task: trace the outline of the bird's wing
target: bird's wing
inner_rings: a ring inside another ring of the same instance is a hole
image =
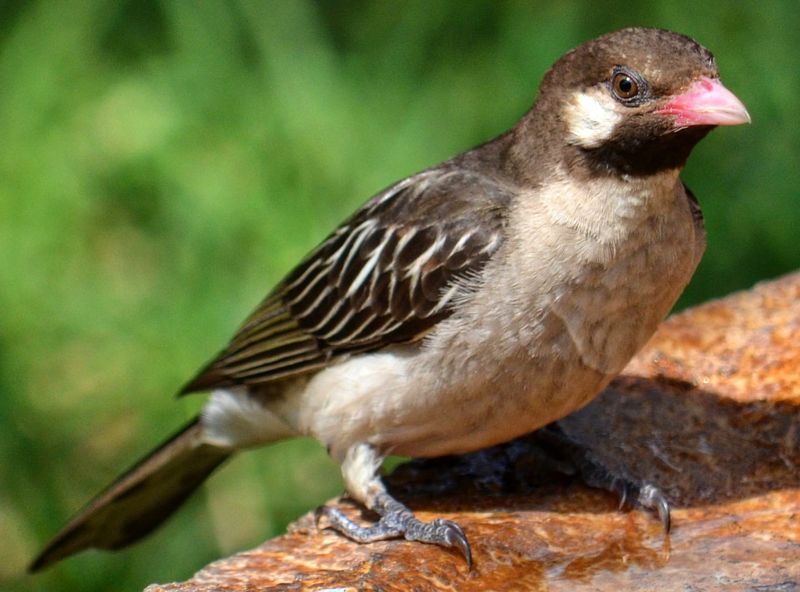
[[[461,285],[457,280],[477,273],[503,242],[505,218],[512,190],[479,173],[454,167],[441,167],[412,176],[376,195],[336,230],[278,285],[242,326],[226,349],[183,389],[184,393],[234,385],[263,383],[323,367],[339,356],[377,349],[390,344],[415,341],[450,314],[453,301]]]

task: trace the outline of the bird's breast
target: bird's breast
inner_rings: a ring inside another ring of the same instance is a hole
[[[590,183],[559,182],[527,200],[521,199],[511,223],[506,248],[492,264],[472,306],[473,324],[488,324],[494,336],[486,341],[507,343],[509,351],[521,348],[533,357],[548,356],[564,357],[577,356],[583,365],[605,374],[617,374],[649,337],[674,304],[693,273],[703,247],[687,197],[675,171],[644,180],[607,180]]]

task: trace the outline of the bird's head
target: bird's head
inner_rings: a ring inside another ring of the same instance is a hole
[[[707,49],[687,36],[658,29],[630,28],[611,33],[584,44],[569,52],[554,65],[544,78],[537,103],[530,114],[544,125],[557,128],[567,139],[566,158],[570,166],[583,166],[596,171],[639,176],[682,167],[694,145],[716,126],[749,123],[750,117],[741,101],[722,85],[714,56]]]

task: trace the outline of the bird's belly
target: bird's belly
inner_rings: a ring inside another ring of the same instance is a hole
[[[414,422],[394,434],[396,453],[410,456],[432,456],[465,452],[506,441],[544,426],[587,404],[617,374],[586,362],[562,318],[552,311],[538,315],[534,322],[521,323],[501,337],[485,340],[481,347],[470,347],[470,357],[450,353],[466,350],[448,349],[446,355],[430,363],[439,369],[438,394],[432,400],[429,408],[420,412]]]
[[[397,454],[416,457],[435,456],[467,452],[506,441],[532,431],[560,418],[588,403],[613,377],[581,363],[575,355],[557,356],[542,355],[531,357],[527,350],[519,349],[513,356],[507,357],[493,368],[487,364],[477,377],[464,372],[460,378],[451,380],[451,384],[441,389],[424,409],[420,409],[412,421],[406,421],[385,436],[387,442],[382,445]]]
[[[326,445],[335,459],[343,455],[350,446],[362,442],[370,443],[383,453],[420,457],[466,452],[508,440],[543,426],[586,404],[613,376],[583,364],[561,321],[552,315],[538,325],[548,337],[531,350],[528,345],[497,349],[489,341],[479,348],[472,348],[469,355],[448,354],[426,347],[400,348],[357,357],[322,371],[310,381],[304,392],[303,415],[296,420],[300,431],[318,439]]]

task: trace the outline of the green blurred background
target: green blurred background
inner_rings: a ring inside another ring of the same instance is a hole
[[[442,160],[506,129],[528,108],[544,70],[566,50],[601,33],[632,24],[667,27],[693,36],[716,52],[725,83],[748,105],[754,124],[715,132],[697,148],[684,175],[704,206],[709,236],[708,253],[680,306],[728,293],[800,267],[798,180],[800,145],[800,6],[796,0],[743,3],[662,0],[639,5],[628,2],[381,2],[349,1],[217,2],[65,0],[57,2],[0,2],[0,555],[0,587],[23,590],[141,590],[147,583],[185,578],[212,559],[256,544],[282,530],[288,522],[341,490],[337,469],[314,442],[289,442],[237,458],[156,535],[122,554],[88,552],[36,577],[21,577],[24,565],[75,510],[116,474],[185,421],[202,403],[203,395],[176,401],[172,395],[226,340],[273,283],[358,204],[392,181]]]

